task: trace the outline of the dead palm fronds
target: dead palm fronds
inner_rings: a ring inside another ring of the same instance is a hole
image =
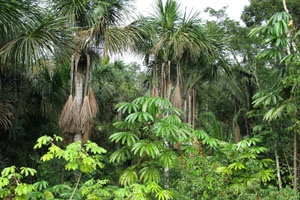
[[[171,100],[173,107],[180,109],[182,109],[182,98],[180,86],[179,84],[176,84],[175,88],[173,92],[172,98]]]
[[[73,101],[73,96],[71,95],[69,95],[69,97],[66,103],[63,108],[59,121],[59,127],[63,130],[65,130],[68,122],[70,121],[71,116],[71,112],[70,112],[72,107]]]
[[[99,110],[98,107],[99,109],[97,101],[95,97],[95,95],[91,87],[89,89],[88,95],[89,103],[91,110],[91,115],[92,117],[96,117],[97,114]]]
[[[92,114],[90,105],[88,96],[85,96],[83,102],[83,104],[81,108],[80,115],[80,127],[81,133],[84,133],[90,130],[91,126],[91,124]]]
[[[180,70],[180,65],[178,62],[177,67],[177,80],[175,88],[173,92],[171,100],[172,104],[175,108],[182,109],[182,98],[180,79],[181,75]]]
[[[157,81],[157,67],[158,66],[154,65],[153,72],[152,86],[151,95],[153,97],[158,97],[159,95],[157,83],[158,79]]]

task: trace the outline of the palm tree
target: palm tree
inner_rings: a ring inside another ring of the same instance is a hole
[[[167,0],[164,5],[162,0],[157,1],[156,11],[153,17],[142,17],[134,23],[135,25],[145,32],[145,42],[140,47],[138,53],[144,53],[146,58],[152,58],[152,90],[151,94],[154,96],[158,95],[167,98],[172,101],[173,105],[178,108],[182,108],[187,103],[183,103],[183,99],[187,99],[195,104],[195,98],[193,101],[191,96],[195,97],[195,93],[191,89],[196,83],[199,77],[189,83],[189,86],[185,85],[189,76],[184,77],[184,73],[193,76],[193,73],[187,73],[188,68],[206,67],[212,61],[217,48],[215,41],[203,33],[203,29],[200,24],[199,13],[195,13],[181,12],[179,4],[173,0]],[[186,109],[186,121],[189,121],[192,125],[192,120],[187,120],[187,115],[188,111]],[[199,63],[204,64],[199,67]],[[194,113],[194,111],[189,111],[189,113]],[[190,116],[190,118],[194,118],[194,116]]]
[[[96,115],[98,111],[98,107],[91,85],[92,74],[91,63],[100,56],[104,64],[110,53],[119,52],[134,43],[140,38],[133,26],[120,27],[118,23],[125,19],[129,6],[129,0],[104,0],[100,1],[92,0],[53,0],[54,4],[54,9],[60,14],[64,16],[69,16],[69,25],[75,29],[74,35],[76,35],[75,50],[71,58],[70,71],[70,77],[71,81],[70,88],[70,95],[62,113],[59,124],[65,134],[69,136],[70,141],[85,141],[88,137],[92,127],[92,120]]]
[[[1,29],[0,38],[0,58],[2,71],[4,67],[12,67],[12,65],[19,66],[32,67],[41,65],[42,61],[49,60],[59,49],[61,54],[66,52],[71,46],[71,42],[73,37],[65,25],[65,18],[57,18],[56,14],[39,6],[31,1],[24,1],[20,0],[14,1],[5,1],[1,0],[0,3],[0,31]]]
[[[49,62],[57,51],[59,48],[62,55],[71,47],[70,43],[72,36],[64,24],[64,19],[56,17],[53,12],[47,12],[32,1],[21,1],[23,0],[10,1],[0,0],[0,65],[1,89],[4,91],[14,88],[15,89],[0,98],[0,106],[1,114],[0,126],[6,129],[10,129],[13,122],[18,119],[17,113],[12,111],[16,109],[11,100],[9,94],[14,93],[12,98],[17,99],[18,93],[21,89],[21,85],[25,85],[21,82],[28,79],[21,79],[20,72],[26,76],[30,73],[38,70],[40,65],[45,65],[45,62],[52,66],[54,65]],[[10,85],[6,84],[9,79]],[[31,72],[27,69],[32,69]]]

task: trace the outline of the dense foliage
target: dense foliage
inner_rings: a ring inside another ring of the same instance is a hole
[[[33,199],[144,200],[239,199],[244,200],[299,199],[299,157],[298,152],[300,123],[299,118],[300,49],[299,8],[299,2],[294,0],[251,0],[241,16],[245,26],[227,17],[225,8],[220,10],[206,9],[211,17],[209,21],[203,21],[197,12],[183,11],[176,0],[157,0],[153,15],[130,18],[130,10],[134,10],[134,2],[127,0],[29,0],[0,0],[0,198],[22,200]],[[143,57],[144,65],[111,59],[125,50]]]

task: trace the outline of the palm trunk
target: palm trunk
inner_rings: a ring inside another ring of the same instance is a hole
[[[78,66],[78,67],[75,73],[75,96],[74,101],[75,107],[74,114],[80,116],[80,111],[82,106],[83,98],[83,70],[81,66]],[[80,129],[80,125],[76,125],[78,128],[74,130],[74,142],[83,140],[82,139],[82,134]]]

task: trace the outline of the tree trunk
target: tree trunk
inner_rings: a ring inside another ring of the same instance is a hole
[[[277,176],[279,188],[281,191],[282,187],[282,181],[280,172],[280,168],[279,157],[277,151],[277,145],[275,145],[275,149],[274,151],[276,164]]]
[[[75,107],[74,114],[78,116],[78,120],[79,119],[81,107],[82,107],[83,97],[83,71],[82,66],[78,66],[78,67],[75,73],[75,96],[74,101]],[[77,128],[75,129],[73,135],[74,133],[74,142],[83,140],[82,139],[82,134],[80,129],[80,125],[79,124],[75,126],[79,128]]]
[[[188,124],[192,124],[192,96],[189,92],[188,97],[188,122],[187,120]]]

